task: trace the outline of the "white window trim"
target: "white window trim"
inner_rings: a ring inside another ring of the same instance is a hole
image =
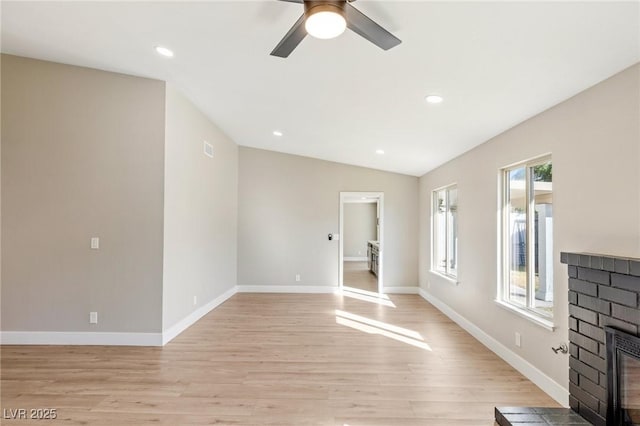
[[[503,167],[499,170],[498,225],[498,276],[496,304],[550,331],[555,331],[555,304],[552,316],[545,315],[531,308],[511,302],[508,297],[509,285],[506,281],[509,274],[507,268],[508,263],[506,249],[509,243],[506,231],[506,201],[508,197],[506,183],[506,175],[508,171],[522,166],[531,167],[551,161],[552,157],[551,152],[547,154],[516,163]],[[526,185],[528,188],[529,184],[527,179]],[[527,227],[530,233],[530,226]]]
[[[440,271],[435,271],[437,270],[430,269],[429,271],[430,273],[435,275],[443,280],[448,283],[456,286],[460,284],[460,282],[455,277],[441,273]]]
[[[529,320],[538,325],[550,331],[554,331],[556,327],[554,323],[550,317],[546,317],[528,309],[519,306],[499,299],[493,301],[499,306],[524,318]]]
[[[435,265],[436,261],[435,242],[435,200],[437,192],[444,190],[448,190],[453,188],[458,189],[458,184],[455,182],[450,184],[433,189],[430,193],[431,203],[431,223],[430,232],[431,236],[430,240],[431,246],[431,251],[430,272],[446,280],[450,283],[455,285],[459,284],[457,271],[460,269],[456,266],[456,275],[444,273],[436,269]],[[448,236],[445,236],[445,240],[448,241]],[[444,251],[448,253],[448,249]]]

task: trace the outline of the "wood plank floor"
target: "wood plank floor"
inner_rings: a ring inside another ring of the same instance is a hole
[[[493,407],[517,405],[558,406],[547,395],[417,295],[392,295],[380,305],[361,295],[237,294],[163,348],[124,347],[6,346],[1,347],[1,408],[56,408],[59,416],[55,421],[3,420],[1,424],[110,425],[164,424],[169,425],[340,425],[493,425]]]
[[[358,261],[345,261],[343,264],[343,284],[348,287],[355,288],[372,292],[378,292],[378,281],[376,276],[368,269],[366,261],[362,262]]]

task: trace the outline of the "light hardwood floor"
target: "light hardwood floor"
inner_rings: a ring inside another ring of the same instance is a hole
[[[366,261],[362,262],[358,261],[345,261],[343,264],[343,282],[344,286],[355,288],[377,293],[378,291],[378,281],[376,276],[368,269]]]
[[[547,395],[417,295],[392,295],[380,305],[360,295],[237,294],[198,322],[163,348],[124,347],[6,346],[1,347],[1,408],[58,408],[58,419],[54,421],[2,421],[2,424],[75,425],[132,425],[155,424],[178,425],[385,425],[493,425],[493,407],[518,405],[557,406]]]

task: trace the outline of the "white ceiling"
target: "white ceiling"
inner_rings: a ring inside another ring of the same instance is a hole
[[[404,43],[386,53],[350,31],[335,40],[322,41],[307,37],[287,60],[268,55],[302,12],[302,5],[273,1],[237,1],[229,2],[2,2],[2,52],[167,80],[183,92],[238,144],[419,176],[539,112],[640,61],[640,2],[412,2],[359,0],[353,5],[397,35]],[[176,51],[173,60],[158,56],[152,48],[160,43]],[[425,104],[424,95],[439,93],[446,99],[441,105]],[[275,128],[285,133],[279,138],[272,135]],[[384,149],[385,155],[376,155],[375,149]]]

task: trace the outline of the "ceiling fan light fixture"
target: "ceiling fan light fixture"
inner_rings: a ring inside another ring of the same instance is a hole
[[[343,9],[338,6],[331,4],[323,4],[312,7],[306,12],[305,27],[308,34],[319,39],[329,39],[337,37],[343,33],[347,27],[347,23],[345,18]]]

